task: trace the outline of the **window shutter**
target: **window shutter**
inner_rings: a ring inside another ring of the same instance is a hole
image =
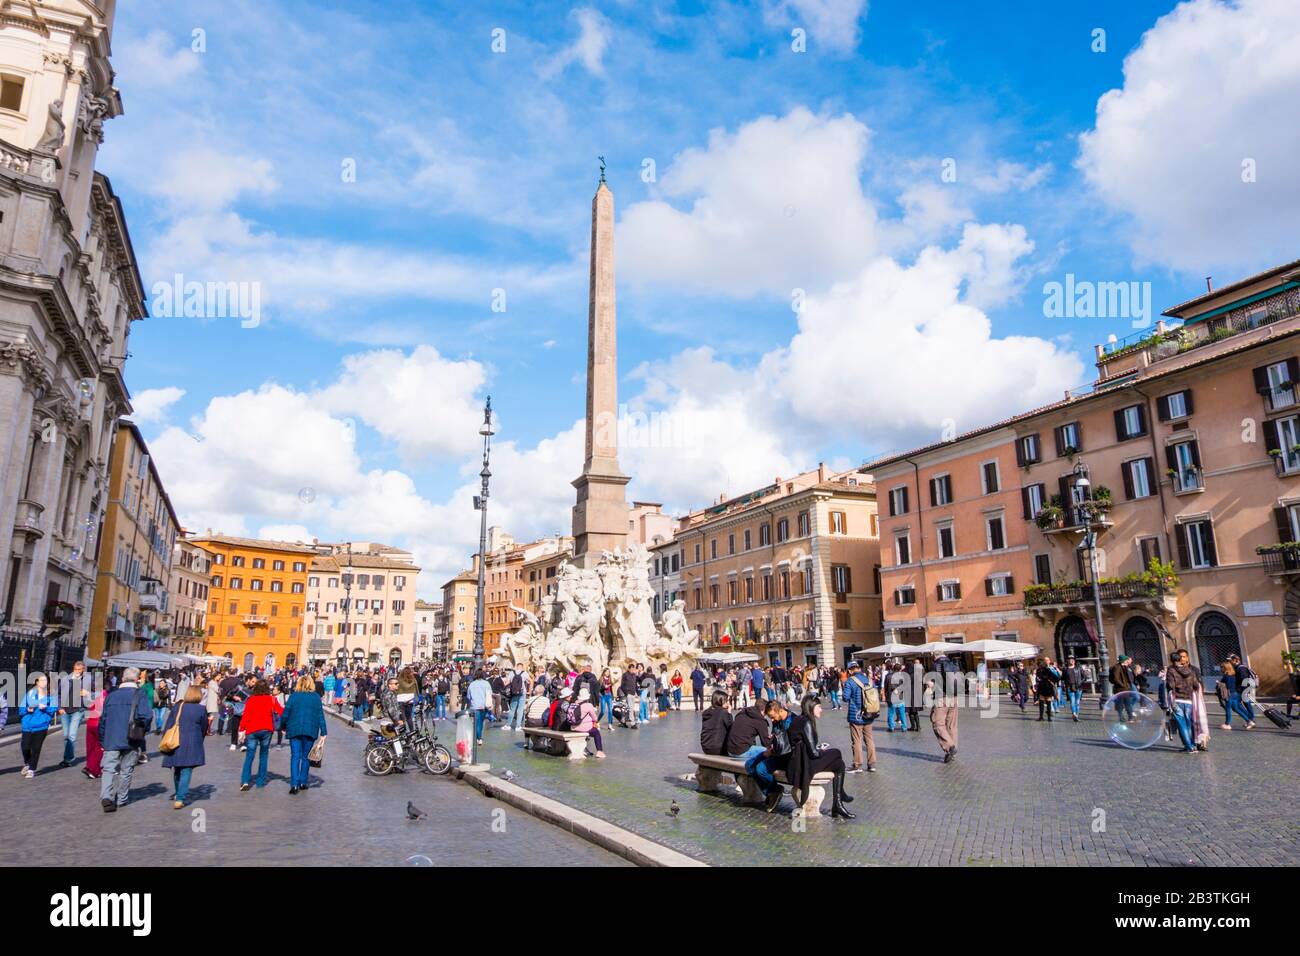
[[[1030,500],[1028,487],[1023,487],[1021,490],[1023,518],[1030,521],[1034,516],[1030,514]]]
[[[1266,452],[1276,449],[1280,450],[1280,439],[1277,421],[1272,420],[1264,420],[1263,427],[1265,440]]]
[[[1279,543],[1285,543],[1292,540],[1292,532],[1289,518],[1288,509],[1284,507],[1275,507],[1274,511]]]
[[[1186,569],[1190,567],[1190,561],[1188,547],[1186,537],[1186,525],[1177,525],[1175,529],[1175,535],[1178,552],[1179,564],[1181,568]]]
[[[1300,360],[1294,357],[1286,359],[1286,363],[1288,379],[1293,385],[1300,383]]]
[[[888,502],[889,516],[892,517],[896,515],[895,506],[895,496],[891,491],[888,495]]]
[[[905,486],[901,489],[902,493],[902,513],[906,514],[910,511],[909,502],[909,489]]]
[[[1014,583],[1014,579],[1011,575],[1006,578],[1006,585],[1007,593],[1010,595],[1015,593]]]
[[[1136,463],[1132,462],[1128,462],[1123,464],[1121,471],[1122,475],[1126,500],[1133,500],[1135,496],[1132,469]]]
[[[1205,531],[1205,541],[1206,553],[1210,567],[1218,566],[1216,546],[1213,527],[1212,523],[1207,520],[1203,524]]]
[[[1083,451],[1082,427],[1081,422],[1077,421],[1073,423],[1075,432],[1076,451]]]
[[[1267,393],[1270,389],[1267,371],[1267,366],[1263,366],[1252,369],[1252,372],[1256,391],[1261,394]]]
[[[1063,432],[1064,432],[1064,426],[1058,426],[1054,431],[1055,448],[1057,457],[1063,457],[1065,453],[1065,448]]]
[[[993,596],[993,583],[991,578],[986,578],[984,582],[985,586],[985,592],[986,596]]]
[[[1193,394],[1192,389],[1187,389],[1183,391],[1185,408],[1188,417],[1194,413]]]
[[[1058,490],[1066,526],[1070,526],[1076,523],[1074,519],[1074,507],[1070,484],[1072,478],[1071,474],[1059,477]]]
[[[938,479],[932,478],[929,482],[929,487],[931,507],[936,507],[938,503],[937,496],[937,483]]]
[[[955,598],[959,600],[961,599],[962,595],[960,582],[958,582],[953,585],[954,589]]]
[[[1189,443],[1192,463],[1197,469],[1201,468],[1201,462],[1199,452],[1199,441],[1194,440]]]
[[[941,478],[946,501],[953,502],[952,483],[951,475],[946,475]]]
[[[1023,439],[1018,437],[1015,441],[1016,460],[1018,466],[1023,467],[1026,463],[1024,451]]]
[[[1128,437],[1125,430],[1124,416],[1122,408],[1114,411],[1114,417],[1116,437],[1116,441],[1124,441]]]
[[[938,584],[940,585],[936,585],[936,594],[937,600],[943,601],[943,589],[942,584]]]
[[[1145,404],[1136,406],[1138,415],[1138,422],[1139,428],[1137,434],[1142,435],[1146,434],[1148,430],[1147,411]]]
[[[1170,445],[1165,447],[1166,463],[1168,469],[1177,470],[1177,459],[1174,446]]]
[[[1169,407],[1169,396],[1162,396],[1157,399],[1157,412],[1159,421],[1164,422],[1169,421],[1171,417]]]

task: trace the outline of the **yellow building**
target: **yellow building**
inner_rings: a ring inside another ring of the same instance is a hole
[[[99,540],[97,579],[86,652],[92,658],[146,648],[157,639],[169,609],[169,586],[178,521],[138,427],[124,418],[118,424],[111,450],[109,496]],[[46,615],[65,613],[65,605],[53,604]]]
[[[448,660],[472,658],[477,600],[477,574],[467,569],[443,585],[442,630],[445,635],[446,656]]]
[[[205,653],[225,657],[242,670],[296,665],[304,620],[308,563],[317,555],[308,545],[209,534],[188,540],[212,553],[212,574],[209,594]]]

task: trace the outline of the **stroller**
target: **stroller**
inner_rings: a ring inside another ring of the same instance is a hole
[[[622,699],[617,699],[612,703],[611,712],[613,721],[626,726],[628,714],[626,704]]]

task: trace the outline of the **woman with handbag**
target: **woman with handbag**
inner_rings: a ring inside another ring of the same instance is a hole
[[[194,768],[205,765],[204,741],[208,731],[208,714],[203,701],[203,688],[192,683],[179,703],[173,705],[165,720],[159,748],[163,755],[162,766],[173,771],[173,809],[182,809],[185,805]]]
[[[297,682],[294,692],[290,694],[280,718],[281,727],[289,738],[291,750],[290,771],[290,795],[294,795],[307,788],[309,779],[309,756],[317,738],[323,738],[328,734],[322,701],[316,692],[315,681],[309,676],[302,676]]]

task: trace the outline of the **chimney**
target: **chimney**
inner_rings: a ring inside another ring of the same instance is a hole
[[[1206,276],[1207,293],[1213,291],[1212,281],[1212,277]]]
[[[826,470],[824,462],[819,464],[818,471],[818,482],[821,483],[826,481]]]

